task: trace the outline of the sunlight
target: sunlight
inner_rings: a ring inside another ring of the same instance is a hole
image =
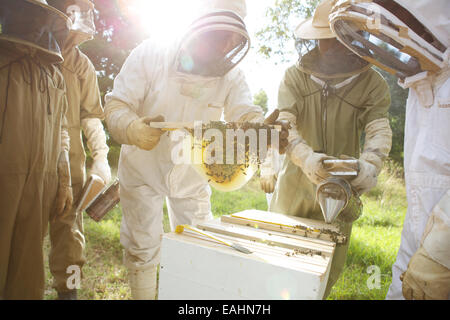
[[[166,43],[174,40],[181,36],[192,21],[198,14],[198,1],[174,0],[129,0],[125,1],[120,1],[124,5],[121,7],[126,7],[123,13],[134,23],[138,24],[145,33],[155,38],[162,43]]]

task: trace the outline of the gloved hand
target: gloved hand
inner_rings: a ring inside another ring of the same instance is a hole
[[[270,175],[261,175],[260,180],[261,189],[266,193],[270,193],[269,194],[274,192],[277,179],[277,175],[276,174],[272,174]]]
[[[352,187],[360,194],[367,192],[377,185],[377,177],[382,168],[383,162],[388,156],[392,145],[392,131],[390,127],[389,120],[386,118],[381,118],[370,122],[366,125],[365,130],[366,137],[365,138],[364,149],[359,159],[359,167],[360,169],[357,177],[353,180],[351,182]]]
[[[433,209],[424,231],[421,242],[421,246],[418,251],[414,254],[409,263],[407,271],[400,277],[403,282],[403,294],[406,299],[440,299],[444,300],[450,298],[450,218],[449,214],[450,210],[450,189]]]
[[[377,179],[378,171],[376,167],[372,164],[360,158],[358,162],[359,164],[359,171],[357,177],[350,181],[352,186],[358,193],[360,195],[369,191],[377,185]]]
[[[450,290],[450,270],[437,262],[430,257],[425,249],[422,246],[413,256],[410,261],[406,272],[401,275],[403,296],[408,300],[445,300],[449,298]]]
[[[91,168],[90,173],[98,176],[103,179],[103,180],[106,186],[107,183],[108,185],[111,180],[111,170],[109,165],[107,159],[95,159]]]
[[[62,151],[59,157],[57,169],[58,169],[58,179],[59,177],[57,196],[55,205],[56,205],[55,212],[56,210],[56,215],[65,215],[72,208],[73,200],[73,195],[71,183],[70,166],[68,152],[66,151]]]
[[[104,183],[107,184],[111,181],[111,171],[109,166],[107,157],[109,150],[108,146],[106,142],[106,135],[101,120],[98,118],[85,118],[87,119],[82,119],[81,124],[82,128],[87,140],[87,144],[92,156],[93,160],[93,164],[91,168],[90,173],[98,176],[103,179]]]
[[[290,150],[289,155],[291,160],[295,165],[299,166],[306,175],[311,182],[317,185],[324,181],[326,179],[331,176],[330,174],[324,167],[323,161],[326,160],[337,159],[322,153],[315,153],[307,144],[303,142],[299,142]]]
[[[134,120],[127,128],[127,136],[129,143],[135,145],[141,149],[146,150],[151,150],[156,147],[159,142],[161,135],[165,133],[160,129],[153,128],[148,125],[152,122],[164,122],[164,116],[159,116],[155,118],[145,117]]]
[[[281,132],[279,132],[279,142],[278,140],[279,153],[282,154],[286,153],[287,148],[289,144],[288,138],[289,136],[289,129],[291,129],[291,126],[289,122],[285,120],[278,120],[280,112],[278,109],[276,109],[265,119],[264,124],[269,125],[280,125],[281,127]],[[271,145],[273,144],[271,141]]]

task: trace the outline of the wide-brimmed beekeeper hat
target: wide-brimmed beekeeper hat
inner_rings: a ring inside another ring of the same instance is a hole
[[[332,31],[330,27],[328,18],[332,8],[332,0],[325,0],[320,3],[317,7],[312,17],[305,20],[300,23],[295,30],[294,34],[297,39],[314,40],[336,38]]]
[[[0,0],[0,41],[6,41],[20,44],[35,48],[45,60],[54,63],[63,61],[61,51],[70,29],[71,25],[70,19],[58,10],[48,5],[45,0]]]

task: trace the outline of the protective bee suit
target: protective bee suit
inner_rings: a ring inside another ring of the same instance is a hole
[[[155,121],[201,121],[220,120],[223,113],[226,121],[264,121],[262,110],[252,104],[252,97],[242,72],[235,67],[244,57],[249,47],[249,38],[242,19],[245,7],[245,1],[208,1],[205,5],[206,13],[194,22],[181,40],[165,47],[149,39],[132,51],[115,80],[113,91],[106,96],[106,119],[109,131],[117,142],[122,143],[119,165],[120,195],[123,212],[121,231],[121,242],[125,249],[124,262],[128,268],[133,299],[154,299],[156,288],[156,268],[160,258],[160,244],[163,232],[162,222],[163,204],[166,198],[171,228],[181,224],[193,224],[212,217],[210,202],[211,191],[206,181],[188,164],[174,164],[174,151],[180,142],[175,133],[165,134],[160,130],[151,128],[148,124]],[[233,48],[228,48],[226,55],[216,54],[215,49],[233,39]],[[243,9],[238,11],[228,11],[229,6]],[[219,38],[223,38],[214,46],[209,45]],[[205,51],[195,52],[191,48],[200,48]],[[205,41],[201,36],[212,36]],[[224,32],[228,32],[228,36],[224,38]]]
[[[47,5],[45,1],[0,0],[0,196],[0,299],[42,299],[44,292],[44,268],[43,243],[47,230],[50,213],[66,216],[71,206],[72,196],[69,165],[68,161],[69,139],[65,119],[67,105],[64,80],[62,75],[54,64],[62,62],[60,47],[67,35],[70,25],[70,20],[56,10]]]
[[[65,80],[67,91],[68,109],[67,116],[68,128],[71,144],[69,152],[74,200],[76,204],[81,196],[86,179],[85,163],[86,159],[81,132],[83,129],[93,160],[93,165],[89,174],[95,174],[102,178],[106,185],[112,179],[107,157],[109,149],[106,143],[106,135],[101,121],[104,117],[100,93],[95,68],[87,56],[80,51],[78,45],[93,38],[95,33],[94,16],[94,5],[88,0],[53,0],[48,3],[66,15],[72,20],[72,27],[62,51],[64,62],[59,66]],[[83,254],[85,244],[82,212],[77,212],[75,205],[68,216],[52,219],[50,223],[50,231],[51,249],[49,261],[50,269],[54,278],[54,285],[60,298],[76,298],[76,291],[67,287],[67,280],[72,274],[67,272],[68,266],[77,266],[81,269],[86,260]]]
[[[344,234],[350,239],[352,222],[358,218],[363,209],[358,197],[375,186],[384,158],[388,156],[391,146],[392,134],[387,117],[390,101],[389,87],[383,78],[364,61],[341,45],[332,33],[328,23],[328,16],[331,9],[331,1],[323,1],[318,6],[313,17],[302,22],[295,31],[298,52],[300,57],[298,63],[287,70],[279,87],[278,106],[280,113],[280,119],[288,120],[292,127],[288,138],[290,142],[284,163],[278,178],[269,211],[324,221],[316,196],[317,186],[330,176],[323,165],[323,160],[341,158],[354,158],[358,159],[360,169],[357,177],[351,181],[356,207],[347,207],[338,217],[336,222]],[[324,297],[327,297],[344,268],[349,244],[349,239],[345,244],[337,244]],[[363,131],[366,135],[363,152],[361,152],[360,139]]]
[[[386,299],[448,299],[450,288],[450,209],[449,205],[450,173],[450,148],[449,135],[450,111],[449,107],[450,97],[449,63],[450,27],[449,11],[450,5],[448,1],[403,1],[397,0],[392,2],[376,1],[356,4],[349,1],[338,1],[330,17],[331,25],[338,38],[348,47],[363,58],[398,76],[400,85],[410,89],[406,107],[405,142],[404,163],[408,208],[404,223],[399,251],[392,272],[392,282]],[[403,286],[400,279],[405,272]]]
[[[279,172],[285,159],[285,155],[281,155],[273,149],[269,149],[267,156],[265,160],[261,165],[260,170],[260,182],[261,188],[266,194],[266,198],[268,207],[269,207],[273,196],[273,192],[275,191],[275,187]]]

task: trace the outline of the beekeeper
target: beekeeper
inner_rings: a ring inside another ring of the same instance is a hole
[[[87,56],[81,52],[78,46],[82,43],[92,39],[95,34],[94,13],[94,6],[90,0],[49,0],[49,4],[67,15],[72,20],[72,26],[67,40],[62,50],[64,62],[59,66],[66,83],[68,106],[67,119],[71,144],[69,152],[74,202],[77,203],[81,195],[86,179],[85,163],[86,159],[81,132],[83,131],[93,159],[93,164],[89,173],[101,177],[106,185],[112,179],[107,157],[109,149],[106,143],[106,135],[101,121],[104,117],[100,93],[95,68]],[[77,299],[77,293],[76,288],[67,286],[67,279],[72,276],[69,267],[78,266],[80,271],[85,262],[83,251],[85,246],[82,212],[77,212],[75,205],[69,215],[64,217],[57,217],[50,220],[50,232],[51,248],[49,260],[49,266],[54,279],[53,285],[57,292],[59,299]]]
[[[53,64],[63,62],[60,47],[69,32],[70,20],[43,0],[0,0],[0,196],[0,299],[42,299],[44,294],[45,277],[44,270],[43,243],[47,228],[50,212],[65,218],[71,207],[72,195],[69,162],[69,138],[65,124],[65,115],[67,108],[63,76]]]
[[[269,210],[275,212],[323,221],[323,216],[316,198],[316,186],[326,180],[330,175],[323,166],[323,159],[352,158],[359,159],[359,174],[351,182],[357,206],[347,207],[338,217],[337,221],[344,235],[350,238],[352,222],[358,218],[362,209],[359,196],[376,186],[378,175],[382,167],[383,161],[388,155],[391,149],[392,135],[387,115],[390,104],[390,95],[387,83],[368,63],[347,49],[335,39],[328,22],[328,16],[332,6],[331,1],[323,1],[318,6],[312,18],[304,20],[295,30],[296,46],[299,56],[298,62],[287,70],[279,88],[278,107],[280,111],[280,119],[289,120],[292,128],[289,133],[289,144],[283,166],[279,175]],[[328,296],[332,287],[344,268],[349,241],[336,246],[328,282],[324,297]],[[364,148],[361,154],[360,137],[365,132]]]
[[[163,204],[166,197],[171,229],[180,224],[192,224],[211,217],[210,197],[211,191],[205,180],[188,164],[174,164],[172,152],[181,141],[174,139],[174,134],[166,134],[158,129],[151,128],[149,124],[159,121],[203,121],[220,120],[223,113],[225,121],[264,121],[262,110],[252,104],[252,98],[243,73],[236,66],[244,57],[249,49],[250,41],[243,19],[246,13],[245,0],[217,0],[204,2],[205,13],[192,24],[180,41],[164,47],[149,39],[132,51],[115,81],[113,90],[106,98],[106,119],[110,133],[122,146],[119,165],[120,195],[123,212],[121,231],[121,242],[125,249],[124,261],[128,268],[132,297],[136,299],[154,299],[156,287],[156,270],[160,257],[160,244],[163,231],[162,222]]]
[[[404,163],[408,208],[404,223],[399,251],[392,272],[392,282],[386,299],[448,299],[450,290],[450,165],[450,126],[450,82],[449,78],[450,32],[450,4],[447,0],[427,1],[396,1],[377,1],[355,4],[350,1],[339,1],[330,17],[332,26],[338,38],[353,51],[365,59],[398,76],[400,85],[410,89],[406,107],[405,144]],[[403,274],[403,290],[400,278]]]

